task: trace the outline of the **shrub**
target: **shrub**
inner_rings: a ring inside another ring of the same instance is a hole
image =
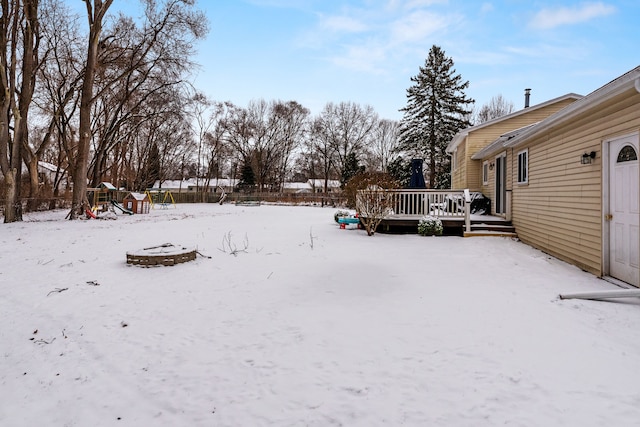
[[[443,231],[443,226],[441,221],[439,218],[428,215],[420,219],[418,226],[418,233],[423,236],[438,235],[442,235]]]
[[[392,211],[392,198],[388,197],[387,190],[390,189],[398,188],[397,182],[387,174],[383,173],[369,172],[362,172],[353,177],[347,184],[345,188],[349,206],[355,206],[363,225],[369,236],[373,236],[378,226]]]

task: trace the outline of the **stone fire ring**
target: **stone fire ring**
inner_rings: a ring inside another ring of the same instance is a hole
[[[165,266],[172,266],[177,264],[195,260],[198,251],[194,248],[187,248],[180,245],[174,245],[170,243],[166,243],[161,245],[145,248],[139,250],[126,252],[127,264],[143,266],[147,267],[160,265]]]

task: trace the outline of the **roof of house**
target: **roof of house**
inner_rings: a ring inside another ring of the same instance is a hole
[[[295,190],[306,189],[311,189],[311,186],[309,182],[285,182],[284,185],[283,185],[285,189]]]
[[[130,192],[127,198],[130,196],[139,201],[143,201],[147,196],[146,194],[134,192]]]
[[[55,172],[59,169],[58,168],[57,166],[47,162],[43,161],[38,161],[38,166],[42,168],[50,171]]]
[[[168,190],[185,189],[199,187],[203,187],[205,183],[205,179],[196,180],[194,177],[189,179],[181,180],[164,180],[160,186],[160,181],[156,181],[151,189],[155,191],[160,190]],[[212,178],[209,183],[209,188],[214,188],[217,186],[234,186],[238,184],[239,179],[219,178]]]
[[[567,106],[554,114],[539,122],[538,125],[526,130],[514,138],[504,143],[505,147],[511,147],[516,146],[525,140],[553,127],[563,124],[585,111],[590,109],[630,89],[635,87],[636,91],[640,93],[640,65],[592,92],[579,100]]]
[[[452,153],[465,138],[471,133],[483,128],[491,126],[502,121],[517,117],[526,113],[546,107],[555,103],[569,99],[579,100],[583,96],[573,93],[569,93],[564,95],[557,97],[539,104],[534,105],[517,111],[485,122],[480,124],[468,127],[458,132],[446,148],[446,153]]]
[[[640,94],[640,66],[638,66],[587,95],[537,123],[531,126],[526,127],[513,131],[510,138],[504,138],[502,136],[474,155],[472,159],[476,160],[485,158],[502,150],[509,147],[514,147],[535,136],[553,127],[561,125],[571,120],[583,112],[596,107],[598,105],[630,89],[635,88]]]
[[[324,188],[325,179],[309,179],[308,182],[313,188]],[[341,184],[339,180],[328,180],[327,183],[328,188],[338,188],[342,185]]]
[[[103,188],[109,190],[117,190],[115,186],[112,184],[108,182],[101,182],[98,187],[99,188]]]
[[[160,181],[155,182],[152,188],[153,190],[164,189],[171,189],[188,188],[189,185],[196,185],[195,179],[188,179],[186,180],[164,180],[160,185]]]
[[[522,133],[526,130],[536,125],[540,122],[538,122],[531,124],[512,131],[506,133],[502,135],[494,141],[470,157],[473,160],[480,160],[500,150],[504,149],[504,144],[508,141],[514,138]]]

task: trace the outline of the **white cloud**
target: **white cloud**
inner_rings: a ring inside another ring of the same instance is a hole
[[[405,9],[411,9],[422,8],[438,4],[448,4],[448,0],[408,0],[405,5]]]
[[[364,45],[353,45],[347,47],[345,54],[330,58],[331,62],[343,68],[377,74],[383,72],[377,65],[386,61],[387,51],[383,46],[372,44],[366,44]]]
[[[367,30],[367,25],[358,19],[346,16],[328,16],[326,17],[321,17],[320,26],[321,28],[332,32],[351,33],[359,33]]]
[[[529,23],[529,27],[540,29],[549,29],[564,25],[570,25],[588,21],[592,19],[612,14],[616,11],[616,7],[600,2],[595,3],[586,3],[579,6],[569,7],[560,7],[553,9],[543,9],[536,14]]]
[[[584,59],[588,54],[588,49],[584,43],[579,43],[577,44],[568,44],[564,45],[560,44],[540,44],[533,46],[523,47],[525,46],[508,46],[504,48],[504,51],[511,56],[514,56],[524,58],[543,59],[547,62],[551,62],[555,59],[570,60],[574,60],[575,61]]]
[[[311,46],[325,53],[320,55],[337,67],[379,75],[387,73],[407,56],[414,56],[415,51],[431,45],[443,35],[464,21],[464,17],[449,12],[441,13],[425,6],[446,2],[446,0],[386,0],[383,5],[373,5],[369,8],[345,8],[334,14],[316,14],[318,20],[313,30],[308,32],[300,44],[307,48]]]
[[[492,3],[486,2],[482,4],[481,9],[481,13],[486,14],[484,13],[488,13],[494,10],[494,6]]]
[[[392,42],[393,44],[414,43],[423,41],[426,37],[439,31],[444,30],[451,24],[458,19],[422,10],[420,10],[409,14],[397,20],[390,25]]]

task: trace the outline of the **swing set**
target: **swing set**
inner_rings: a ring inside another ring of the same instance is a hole
[[[159,189],[160,190],[148,190],[144,193],[148,196],[151,203],[151,208],[154,209],[156,204],[160,205],[161,209],[168,209],[170,203],[176,209],[176,203],[171,191]]]

